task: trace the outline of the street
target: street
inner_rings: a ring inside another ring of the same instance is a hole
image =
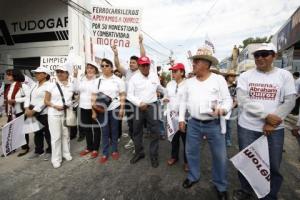
[[[122,146],[127,143],[128,138],[122,138],[119,147],[121,156],[119,160],[115,161],[110,158],[108,162],[103,165],[98,163],[98,159],[91,160],[86,157],[79,157],[79,152],[85,147],[85,141],[79,142],[72,140],[71,145],[73,160],[68,162],[64,161],[61,168],[54,169],[49,161],[44,161],[40,160],[28,161],[24,158],[18,158],[16,153],[6,158],[1,158],[0,163],[0,199],[7,200],[27,199],[34,200],[68,199],[77,200],[89,199],[110,200],[173,200],[218,199],[210,182],[211,176],[211,159],[208,142],[204,141],[202,146],[201,163],[201,181],[190,189],[185,189],[181,186],[185,177],[182,158],[175,166],[169,167],[166,162],[169,157],[170,151],[170,145],[168,141],[160,141],[160,166],[156,169],[151,167],[148,151],[148,139],[144,138],[146,154],[146,158],[134,165],[128,163],[133,154]],[[294,138],[287,130],[285,140],[285,149],[281,169],[284,179],[279,196],[281,200],[300,199],[300,163],[297,159],[297,144]],[[239,187],[237,173],[230,162],[229,165],[228,179],[230,184],[229,189],[230,197],[233,190]],[[236,130],[234,130],[233,139],[233,146],[229,148],[228,155],[230,158],[238,152],[236,137]],[[33,148],[33,143],[31,145],[31,152]],[[33,135],[30,139],[32,143]]]

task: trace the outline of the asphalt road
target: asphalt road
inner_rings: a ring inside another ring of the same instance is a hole
[[[118,161],[109,160],[107,164],[100,164],[97,159],[92,160],[87,157],[79,157],[79,153],[85,146],[85,141],[81,142],[74,140],[71,141],[71,148],[73,160],[68,162],[64,161],[61,168],[54,169],[49,161],[36,160],[28,161],[23,158],[19,158],[14,154],[6,158],[0,158],[0,200],[52,200],[54,199],[75,200],[95,199],[104,200],[190,200],[201,199],[206,200],[217,199],[213,188],[210,182],[211,176],[211,158],[207,142],[204,142],[201,148],[202,152],[201,158],[201,181],[190,189],[186,189],[182,188],[182,183],[185,178],[186,174],[183,170],[183,158],[176,165],[171,167],[167,166],[166,161],[169,157],[170,153],[170,145],[168,141],[160,141],[160,166],[156,169],[152,169],[148,155],[148,139],[144,139],[146,150],[146,158],[134,165],[128,163],[133,154],[123,148],[124,144],[129,140],[123,137],[119,145],[121,157]],[[297,159],[299,153],[297,143],[290,133],[286,131],[285,146],[285,150],[281,170],[285,179],[280,192],[280,199],[291,200],[300,199],[300,163]],[[230,184],[229,189],[230,196],[233,190],[238,188],[239,184],[236,171],[229,162],[228,179]],[[228,149],[228,157],[231,157],[238,152],[236,140],[236,133],[234,130],[233,137],[233,146]]]

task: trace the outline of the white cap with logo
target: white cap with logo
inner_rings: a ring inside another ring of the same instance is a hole
[[[262,44],[258,45],[257,49],[254,49],[256,50],[252,53],[254,53],[258,51],[265,51],[263,50],[270,51],[274,51],[272,52],[277,53],[277,50],[274,44],[272,43],[260,43]]]

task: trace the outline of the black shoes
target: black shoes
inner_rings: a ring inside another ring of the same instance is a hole
[[[191,187],[199,181],[190,181],[187,177],[187,180],[186,178],[182,185],[185,189],[186,187],[186,189]]]
[[[214,189],[215,188],[218,198],[218,200],[228,200],[228,195],[227,191],[220,192],[215,185]]]
[[[23,152],[22,152],[17,155],[17,157],[21,157],[25,155],[29,152],[29,148],[25,149],[23,149]]]
[[[156,158],[151,158],[151,164],[153,168],[157,168],[159,165],[158,159]]]
[[[256,198],[250,193],[248,193],[241,189],[237,190],[236,189],[233,193],[233,198],[231,199],[236,200],[253,200]]]
[[[140,160],[144,158],[145,158],[145,154],[143,153],[138,153],[140,154],[135,154],[134,156],[130,161],[131,164],[135,164],[136,163]]]

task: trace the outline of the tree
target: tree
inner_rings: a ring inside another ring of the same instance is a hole
[[[238,47],[244,49],[247,45],[255,43],[269,43],[271,40],[273,36],[272,35],[268,37],[267,36],[265,37],[259,38],[261,37],[255,37],[257,38],[250,37],[244,40],[243,41],[243,45],[241,45]]]

